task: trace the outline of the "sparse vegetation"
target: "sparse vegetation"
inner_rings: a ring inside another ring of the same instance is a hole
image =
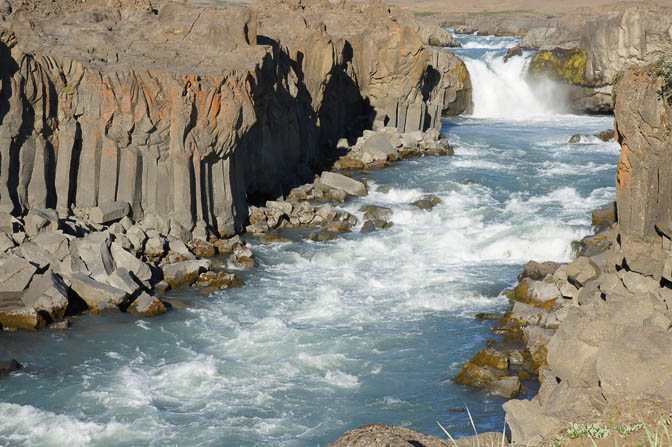
[[[475,447],[481,447],[480,441],[478,437],[478,432],[475,425],[474,421],[468,407],[466,409],[475,437]],[[501,438],[501,446],[496,445],[496,443],[491,440],[487,445],[482,447],[504,447],[506,440],[506,425],[505,423]],[[442,424],[436,421],[438,425],[444,433],[452,443],[454,447],[458,447],[457,443],[451,435],[442,425]]]
[[[672,438],[669,433],[668,426],[672,425],[672,415],[660,419],[657,424],[655,433],[642,421],[629,424],[623,424],[616,426],[607,427],[596,423],[592,424],[582,424],[574,423],[562,433],[556,436],[550,443],[550,447],[562,447],[564,439],[590,439],[593,445],[596,445],[594,439],[603,439],[609,437],[612,432],[616,432],[624,438],[631,434],[644,430],[647,442],[641,447],[672,447]],[[617,439],[614,438],[615,445],[619,445]]]
[[[413,11],[413,15],[416,17],[426,17],[438,14],[438,12],[436,11]]]
[[[668,103],[672,105],[672,56],[668,56],[660,59],[656,65],[656,73],[657,77],[661,84],[661,93],[664,99],[668,101]]]
[[[470,12],[469,15],[472,16],[486,16],[503,15],[524,14],[529,13],[533,13],[536,11],[533,9],[520,9],[518,10],[504,10],[490,11],[486,10],[478,12]]]

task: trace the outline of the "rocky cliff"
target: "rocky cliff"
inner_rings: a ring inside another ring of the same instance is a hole
[[[544,74],[570,85],[570,100],[576,109],[594,112],[607,112],[612,110],[611,88],[617,74],[628,67],[654,61],[662,54],[672,49],[672,9],[647,2],[637,3],[623,3],[599,9],[582,9],[559,19],[555,26],[531,29],[521,43],[521,47],[540,50],[529,67],[532,74]]]
[[[672,404],[672,350],[672,245],[670,241],[670,209],[672,197],[669,169],[672,134],[672,111],[669,88],[672,76],[669,59],[662,68],[660,63],[627,71],[616,84],[614,98],[617,137],[622,147],[616,179],[618,223],[582,242],[582,255],[567,266],[558,266],[538,277],[523,279],[516,292],[528,300],[526,305],[515,303],[510,319],[520,322],[529,350],[543,353],[540,369],[541,390],[533,400],[510,400],[504,406],[514,442],[531,445],[547,445],[555,438],[561,442],[571,437],[588,437],[589,431],[595,438],[598,428],[602,437],[630,436],[626,443],[634,446],[644,438],[642,421],[654,427],[668,415]]]
[[[50,5],[37,1],[6,5],[0,28],[0,57],[2,61],[0,108],[0,208],[20,215],[30,209],[53,208],[66,215],[72,207],[87,208],[115,201],[129,202],[133,219],[152,214],[172,217],[189,232],[198,223],[224,235],[241,229],[247,217],[247,195],[277,196],[308,177],[326,158],[339,137],[375,123],[395,126],[404,131],[437,127],[442,111],[458,113],[469,106],[470,85],[465,67],[455,56],[427,48],[408,17],[400,18],[380,3],[332,5],[328,2],[281,2],[253,7],[207,8],[171,2],[94,2]]]
[[[453,28],[456,33],[465,34],[470,34],[477,32],[482,35],[511,36],[523,36],[527,34],[529,30],[534,29],[555,27],[558,19],[557,16],[538,13],[539,14],[513,13],[497,13],[493,14],[483,13],[462,13],[458,14],[444,13],[439,13],[423,17],[421,21],[431,24],[439,25],[444,28]]]

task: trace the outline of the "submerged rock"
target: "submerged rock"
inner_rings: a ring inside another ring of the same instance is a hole
[[[424,210],[431,211],[433,207],[443,202],[438,196],[432,195],[423,195],[421,198],[411,203],[411,205]]]
[[[18,362],[14,359],[9,360],[0,362],[0,377],[6,376],[14,372],[22,371],[23,366]]]

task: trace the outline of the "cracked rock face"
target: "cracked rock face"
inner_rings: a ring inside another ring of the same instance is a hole
[[[551,74],[570,85],[569,95],[573,108],[595,112],[608,112],[612,110],[611,88],[618,73],[631,66],[657,60],[663,53],[672,51],[672,9],[649,2],[614,4],[605,8],[585,8],[559,19],[554,27],[534,29],[521,43],[521,47],[540,49],[539,55],[531,65],[531,72],[545,71],[541,65],[549,66],[549,60],[553,59]]]
[[[277,194],[305,181],[327,156],[326,151],[348,129],[375,121],[407,131],[439,127],[442,111],[458,113],[469,107],[471,86],[463,63],[450,53],[439,54],[423,46],[423,38],[413,29],[412,16],[399,19],[382,4],[343,5],[315,2],[248,7],[208,8],[172,2],[94,1],[84,4],[60,2],[51,9],[37,1],[34,10],[22,3],[0,25],[0,209],[18,214],[34,209],[104,208],[119,202],[128,203],[133,220],[149,214],[171,217],[189,232],[197,223],[225,235],[241,229],[247,217],[246,194]]]
[[[615,95],[615,112],[617,136],[622,148],[619,159],[616,179],[618,206],[618,217],[623,254],[630,269],[659,280],[663,274],[667,279],[672,276],[665,254],[672,246],[672,206],[670,200],[672,193],[672,177],[669,171],[672,164],[672,152],[669,144],[672,133],[672,108],[660,95],[660,85],[656,75],[647,70],[631,70],[626,73],[617,85]]]

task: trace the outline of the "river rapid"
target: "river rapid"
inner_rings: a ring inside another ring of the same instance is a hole
[[[455,51],[464,58],[473,79],[475,108],[472,116],[444,119],[443,130],[455,148],[456,156],[402,161],[397,166],[369,173],[370,195],[342,205],[361,219],[360,205],[375,204],[393,208],[393,229],[366,234],[352,233],[332,242],[302,242],[262,245],[250,239],[259,267],[242,275],[248,285],[207,297],[188,292],[174,294],[191,307],[142,321],[125,314],[114,317],[76,317],[72,329],[0,334],[0,359],[15,358],[26,365],[25,371],[0,381],[0,446],[326,446],[346,431],[368,423],[392,423],[440,436],[437,419],[456,436],[471,434],[468,416],[454,409],[469,407],[480,432],[503,429],[502,400],[450,382],[465,361],[485,346],[493,325],[473,319],[475,312],[503,312],[508,302],[499,292],[513,284],[524,263],[531,259],[570,261],[570,243],[590,233],[590,210],[615,199],[614,176],[620,146],[594,139],[578,144],[567,143],[573,133],[591,134],[613,127],[613,117],[564,115],[559,93],[550,85],[531,88],[523,77],[529,57],[517,57],[504,64],[501,57],[517,40],[513,38],[460,36],[465,48]],[[429,213],[408,204],[428,192],[439,196],[444,202]]]

